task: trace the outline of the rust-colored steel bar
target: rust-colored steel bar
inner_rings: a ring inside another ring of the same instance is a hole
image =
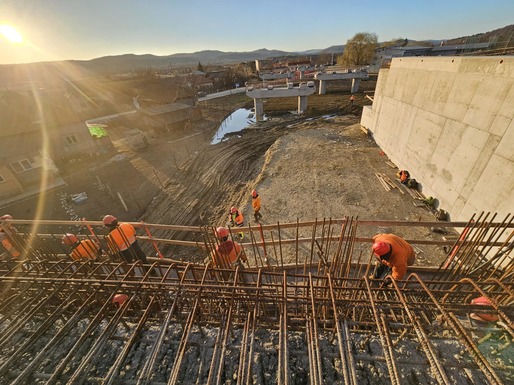
[[[168,381],[168,385],[173,385],[177,383],[178,377],[185,353],[187,346],[187,342],[189,339],[190,333],[200,305],[200,300],[203,289],[201,285],[198,290],[198,293],[193,307],[189,313],[188,318],[185,324],[183,333],[175,358],[172,370]],[[206,278],[210,266],[206,266],[203,273],[201,284],[203,284]]]
[[[428,360],[434,376],[439,384],[443,385],[451,384],[451,383],[447,376],[442,363],[440,361],[429,339],[418,318],[411,310],[403,293],[398,286],[395,280],[391,281],[397,296],[402,304],[424,352]]]
[[[350,362],[351,350],[348,350],[347,340],[345,339],[346,335],[346,330],[344,337],[341,328],[341,322],[338,315],[338,310],[335,299],[333,281],[332,283],[332,278],[329,273],[327,276],[328,280],[329,287],[329,291],[332,303],[332,309],[338,342],[339,354],[341,362],[341,369],[343,376],[344,384],[353,385],[358,385],[355,377],[355,373],[352,369]]]
[[[182,285],[186,277],[188,271],[191,267],[191,264],[187,264],[181,277],[179,282],[171,305],[168,309],[162,325],[151,349],[149,357],[145,362],[143,367],[140,372],[137,381],[137,385],[147,385],[150,381],[151,373],[156,364],[158,355],[163,345],[168,327],[177,308],[179,300],[181,299],[182,289]],[[168,267],[167,271],[163,278],[163,282],[171,273],[172,269],[176,268],[174,263]],[[110,383],[106,381],[106,385]]]
[[[379,335],[391,381],[392,385],[400,385],[401,381],[399,376],[395,359],[392,349],[392,343],[390,334],[387,328],[387,323],[384,315],[379,311],[377,306],[373,297],[373,292],[368,277],[363,277],[364,281],[373,313],[377,329]]]
[[[290,381],[289,374],[290,376],[289,363],[288,338],[288,311],[287,307],[288,297],[287,293],[288,293],[287,277],[286,272],[283,272],[282,281],[283,285],[281,297],[281,307],[279,323],[279,354],[278,361],[277,385],[288,385]]]
[[[433,295],[417,274],[411,273],[407,279],[407,281],[412,279],[417,281],[418,284],[421,285],[434,304],[438,309],[440,313],[445,319],[456,333],[461,337],[468,351],[491,384],[496,385],[504,384],[503,383],[490,364],[480,351],[474,342],[471,336],[469,336],[461,324],[452,313],[447,312],[439,302]]]
[[[318,322],[318,318],[316,310],[317,305],[314,297],[315,291],[313,281],[312,274],[309,273],[309,280],[310,306],[310,310],[311,314],[308,318],[310,323],[311,340],[312,348],[311,346],[313,360],[312,364],[314,371],[311,377],[315,380],[314,383],[320,385],[323,383],[322,376],[322,367],[320,351],[319,343]]]

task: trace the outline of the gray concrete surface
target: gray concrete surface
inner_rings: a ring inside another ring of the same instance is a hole
[[[438,199],[439,207],[449,211],[452,220],[468,220],[474,212],[496,212],[501,220],[514,209],[514,57],[418,57],[393,59],[390,69],[382,69],[379,73],[373,106],[364,108],[360,124],[369,130],[380,147],[399,168],[408,170],[421,185],[424,194]]]

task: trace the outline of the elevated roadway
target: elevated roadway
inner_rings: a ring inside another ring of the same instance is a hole
[[[327,82],[337,80],[352,80],[351,94],[357,92],[360,84],[361,79],[368,79],[369,76],[367,71],[359,71],[352,72],[319,72],[315,74],[314,78],[319,80],[319,94],[326,94],[326,86]]]
[[[291,82],[288,86],[282,87],[278,87],[270,85],[266,87],[262,87],[259,85],[252,86],[250,85],[246,87],[246,95],[249,97],[254,99],[255,114],[257,122],[263,120],[263,99],[290,97],[298,97],[298,113],[304,112],[307,108],[307,96],[311,95],[316,91],[316,87],[314,86],[314,82],[308,82],[306,83],[300,83],[298,87],[293,87]]]

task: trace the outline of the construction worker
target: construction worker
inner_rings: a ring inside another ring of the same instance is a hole
[[[492,323],[497,322],[499,318],[494,311],[487,311],[475,313],[470,313],[469,315],[472,320],[477,321],[482,324],[488,323]],[[471,300],[471,305],[477,305],[484,306],[492,308],[492,304],[490,299],[486,297],[481,296]]]
[[[17,231],[7,222],[1,224],[0,229],[0,241],[2,245],[6,252],[5,254],[8,258],[13,259],[18,259],[21,255],[20,251],[14,246],[9,234],[6,233],[6,230],[12,232]],[[0,217],[1,222],[14,219],[11,215],[7,214]]]
[[[353,106],[355,99],[354,95],[352,94],[349,99],[350,101],[350,105]]]
[[[394,280],[402,280],[407,271],[407,266],[413,265],[415,261],[415,253],[412,246],[402,238],[393,234],[379,234],[374,236],[373,241],[372,249],[375,256],[378,260],[373,275],[369,278],[376,279],[380,279],[384,278],[390,274]],[[386,284],[390,283],[388,279],[386,279]]]
[[[102,251],[101,247],[98,243],[94,241],[89,239],[79,240],[76,235],[71,233],[63,234],[62,243],[66,245],[71,246],[72,250],[70,256],[73,260],[77,261],[81,261],[94,260],[100,256]]]
[[[103,219],[103,224],[109,230],[109,234],[107,236],[107,242],[112,251],[119,253],[125,262],[132,262],[139,260],[146,264],[148,262],[144,253],[139,246],[136,236],[136,230],[131,224],[123,222],[119,224],[117,218],[112,215],[105,215]]]
[[[410,173],[406,170],[400,170],[397,174],[397,176],[402,184],[407,184],[409,180],[410,176]]]
[[[216,235],[220,243],[216,246],[215,250],[210,254],[214,265],[219,268],[235,268],[240,262],[247,262],[247,258],[240,244],[231,240],[229,230],[224,227],[218,227],[216,230]]]
[[[259,195],[256,191],[255,189],[251,192],[252,198],[252,205],[254,212],[254,217],[256,222],[257,222],[263,217],[260,213],[261,205],[261,200]]]
[[[231,227],[244,227],[244,217],[242,213],[235,207],[231,207],[229,214],[229,222]],[[244,233],[239,231],[238,236],[241,239],[245,238],[244,237]]]

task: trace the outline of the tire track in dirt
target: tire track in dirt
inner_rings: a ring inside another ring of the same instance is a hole
[[[284,123],[268,123],[259,124],[256,128],[247,129],[237,134],[240,138],[235,138],[213,145],[204,146],[182,169],[180,177],[171,179],[166,189],[155,197],[142,219],[147,223],[164,224],[214,226],[225,225],[229,207],[241,204],[247,200],[247,192],[262,169],[265,153],[278,138],[292,131],[295,127],[285,127]],[[159,229],[153,232],[153,237],[195,241],[202,242],[202,239],[191,239],[196,235],[180,233],[176,231]],[[162,248],[162,252],[169,257],[172,252],[178,255],[182,254],[178,247],[167,245]],[[202,260],[204,255],[191,256],[192,249],[188,248],[186,257]],[[146,245],[150,251],[150,245]]]

